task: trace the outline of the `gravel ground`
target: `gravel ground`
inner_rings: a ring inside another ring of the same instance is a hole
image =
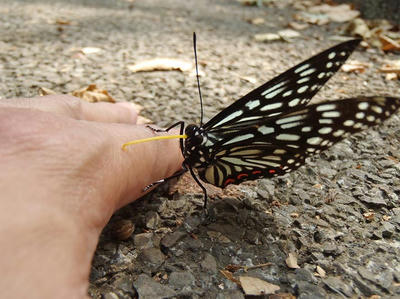
[[[400,116],[396,115],[383,125],[351,137],[309,161],[297,171],[283,177],[243,184],[223,194],[212,196],[208,217],[204,216],[201,193],[197,188],[178,189],[174,194],[166,186],[117,212],[103,233],[93,263],[89,293],[94,298],[204,298],[245,298],[242,289],[219,272],[228,265],[233,264],[250,267],[246,272],[241,268],[233,274],[236,278],[243,275],[259,278],[279,286],[280,298],[324,298],[362,297],[381,298],[400,298]],[[198,33],[198,53],[202,73],[201,83],[207,119],[242,95],[291,66],[336,43],[332,38],[341,33],[336,25],[314,26],[301,32],[301,37],[294,42],[256,43],[252,36],[257,33],[274,32],[286,28],[295,10],[290,7],[282,8],[287,0],[281,2],[281,7],[245,7],[232,0],[196,0],[100,1],[35,0],[19,1],[3,0],[0,9],[0,97],[36,96],[38,87],[46,87],[63,93],[94,83],[107,90],[119,101],[134,101],[144,106],[144,115],[163,127],[179,120],[198,123],[200,114],[195,79],[190,73],[176,71],[165,72],[131,73],[126,66],[149,58],[168,57],[193,62],[192,31]],[[399,96],[399,82],[386,80],[376,69],[387,59],[400,59],[399,55],[359,49],[351,58],[373,64],[362,74],[338,73],[317,96],[317,100],[334,99],[351,96],[381,94]],[[296,256],[299,269],[290,269],[285,261],[290,252]],[[80,50],[84,47],[94,47],[102,49],[98,53],[83,55]],[[247,21],[260,16],[266,23],[256,26]],[[267,263],[264,267],[251,267]]]

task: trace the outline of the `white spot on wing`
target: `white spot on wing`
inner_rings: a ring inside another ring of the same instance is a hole
[[[327,118],[331,118],[340,117],[340,112],[336,111],[330,111],[328,112],[324,112],[322,113],[322,117]]]
[[[300,76],[303,77],[307,76],[315,72],[316,70],[315,68],[311,68],[311,69],[306,70],[301,73]]]
[[[244,135],[240,135],[233,138],[224,143],[224,145],[231,144],[237,142],[241,142],[243,141],[254,137],[254,134],[246,134]]]
[[[296,141],[300,139],[300,136],[295,134],[280,134],[276,136],[277,141],[278,140],[291,141]]]
[[[271,110],[276,109],[282,106],[282,102],[277,102],[279,103],[275,103],[263,106],[260,110],[263,111]]]
[[[324,111],[331,110],[335,109],[336,105],[334,104],[323,104],[325,105],[321,105],[317,106],[316,111]]]
[[[275,85],[274,85],[271,87],[262,92],[261,95],[263,96],[283,86],[283,85],[287,83],[287,81],[284,81],[279,83]]]
[[[296,73],[296,74],[310,67],[310,64],[305,64],[303,65],[302,65],[293,71]]]
[[[262,126],[260,126],[257,130],[263,134],[264,135],[270,134],[274,132],[274,128],[273,127],[269,127],[264,125]]]
[[[282,88],[277,89],[270,92],[266,94],[265,93],[265,98],[268,99],[270,99],[274,97],[280,93],[284,90],[286,89],[286,87],[282,87]],[[264,93],[263,94],[264,96]]]
[[[313,138],[308,138],[307,141],[307,143],[312,145],[316,145],[322,142],[323,140],[322,138],[318,137],[311,137]]]
[[[299,104],[300,100],[299,98],[296,98],[294,99],[289,102],[289,106],[292,107],[293,107]]]
[[[292,116],[279,119],[276,122],[276,124],[282,124],[292,122],[298,121],[304,118],[304,115],[299,115],[295,116]]]
[[[353,126],[354,125],[354,121],[352,120],[347,120],[343,122],[343,125],[346,126]]]
[[[308,86],[306,85],[303,86],[297,89],[298,94],[299,93],[302,93],[306,91],[308,88]]]
[[[333,59],[336,55],[336,53],[335,52],[331,52],[328,56],[328,59]]]
[[[234,119],[239,116],[243,114],[243,111],[242,110],[238,110],[234,112],[229,115],[225,118],[220,121],[216,124],[214,125],[216,126],[220,126],[220,125],[228,122],[233,119]]]
[[[260,100],[252,100],[254,101],[250,101],[245,104],[245,106],[249,108],[249,110],[251,110],[260,105]]]
[[[323,134],[330,134],[328,133],[332,132],[332,128],[330,127],[324,127],[320,129],[319,128],[318,133]]]

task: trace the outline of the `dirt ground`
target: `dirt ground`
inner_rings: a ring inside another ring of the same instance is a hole
[[[237,283],[223,275],[221,270],[237,279],[244,276],[257,278],[280,287],[274,298],[400,298],[400,115],[397,114],[380,126],[350,137],[319,156],[309,159],[308,163],[297,171],[282,177],[243,184],[224,193],[212,192],[208,216],[204,216],[202,194],[190,181],[172,190],[164,186],[140,200],[118,211],[104,231],[93,261],[89,293],[94,298],[242,298],[246,295]],[[192,72],[160,71],[133,73],[127,67],[147,59],[164,57],[193,62],[192,32],[197,31],[201,82],[206,120],[235,100],[271,78],[314,54],[339,42],[343,25],[330,23],[322,26],[313,25],[301,31],[299,37],[289,42],[283,40],[267,43],[255,42],[254,34],[274,32],[287,28],[297,10],[289,4],[294,1],[281,1],[280,5],[244,6],[232,0],[191,0],[81,1],[51,0],[3,1],[0,7],[0,93],[1,98],[37,95],[38,86],[66,92],[94,83],[105,89],[118,101],[132,101],[143,105],[143,115],[162,127],[183,119],[186,123],[199,123],[200,110],[195,78]],[[399,81],[388,81],[377,69],[387,60],[400,60],[400,55],[385,53],[373,48],[367,50],[360,48],[350,58],[370,64],[363,74],[339,72],[316,96],[316,100],[330,100],[361,95],[385,95],[400,96]],[[289,255],[296,256],[298,267],[289,267],[286,260]],[[257,26],[249,21],[261,18],[265,21]],[[95,48],[94,53],[82,52],[85,47]],[[237,265],[235,271],[227,265]]]

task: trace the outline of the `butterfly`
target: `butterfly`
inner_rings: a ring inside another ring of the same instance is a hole
[[[188,170],[202,189],[207,203],[207,191],[198,178],[210,184],[223,188],[231,184],[239,184],[244,181],[283,175],[295,170],[304,164],[307,157],[318,154],[349,135],[378,124],[388,118],[400,108],[400,98],[380,96],[366,97],[362,96],[308,105],[313,97],[340,68],[359,44],[360,39],[353,39],[334,46],[302,62],[250,92],[220,112],[203,125],[202,115],[200,125],[190,124],[186,128],[183,121],[176,123],[164,131],[169,131],[172,127],[180,126],[180,134],[170,138],[180,138],[180,145],[184,160],[181,171],[169,178],[178,176]],[[169,179],[165,178],[146,187],[148,189]],[[196,69],[197,71],[197,54],[195,49]],[[194,46],[196,41],[194,34]],[[201,93],[199,88],[201,102]]]

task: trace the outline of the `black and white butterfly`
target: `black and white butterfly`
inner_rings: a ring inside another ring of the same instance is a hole
[[[223,110],[206,123],[199,126],[191,124],[184,129],[184,123],[180,122],[169,128],[180,125],[181,133],[185,132],[186,140],[181,139],[181,149],[184,157],[183,168],[176,176],[188,170],[203,190],[207,200],[206,190],[197,177],[194,168],[202,181],[223,188],[230,184],[238,184],[244,181],[283,175],[296,169],[305,163],[305,159],[326,149],[349,135],[380,123],[398,110],[400,106],[400,98],[378,96],[370,97],[357,97],[311,105],[307,105],[320,88],[336,73],[361,41],[356,39],[344,42],[326,50],[295,66],[252,91]],[[154,183],[148,187],[165,181],[165,179]]]

